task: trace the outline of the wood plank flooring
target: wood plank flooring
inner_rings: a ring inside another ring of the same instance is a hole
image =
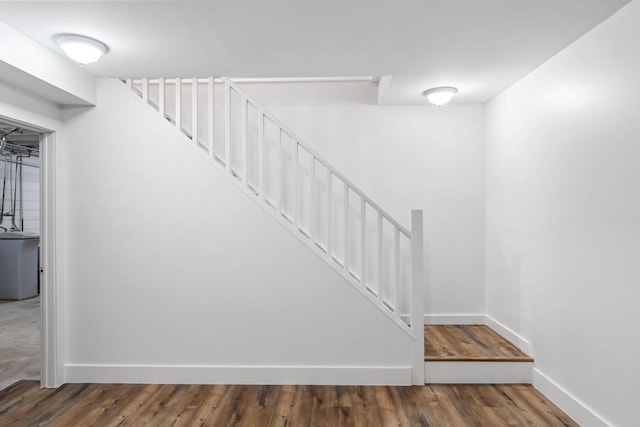
[[[578,426],[573,421],[530,385],[443,385],[403,387],[381,386],[297,386],[183,385],[68,384],[56,389],[40,389],[37,381],[21,381],[0,392],[0,426],[28,426],[35,425],[58,426],[249,426],[443,426],[447,427],[468,426]]]
[[[525,354],[514,345],[485,325],[426,325],[425,330],[425,361],[468,361],[533,362],[532,358]]]

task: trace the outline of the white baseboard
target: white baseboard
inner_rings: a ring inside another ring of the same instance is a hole
[[[522,351],[531,357],[534,357],[533,349],[528,340],[527,340],[515,332],[496,320],[486,314],[484,324],[489,327],[512,343]]]
[[[533,363],[529,362],[464,362],[453,361],[449,362],[425,362],[425,384],[532,384],[532,377]]]
[[[137,383],[148,384],[152,383],[175,384],[274,384],[337,385],[412,385],[412,366],[251,366],[209,365],[132,365],[84,364],[65,364],[65,383]]]
[[[427,325],[484,325],[486,316],[483,314],[424,314],[424,324]]]
[[[580,425],[592,427],[610,427],[612,424],[607,421],[588,406],[575,397],[537,369],[533,370],[533,386],[537,389],[575,421]]]

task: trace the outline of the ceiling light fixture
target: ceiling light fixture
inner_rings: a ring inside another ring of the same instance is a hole
[[[440,106],[447,104],[457,92],[457,88],[453,87],[437,87],[425,91],[423,94],[427,99],[430,103],[435,105]]]
[[[98,61],[108,50],[107,46],[101,42],[84,36],[67,34],[56,37],[55,42],[61,47],[65,54],[82,66]]]

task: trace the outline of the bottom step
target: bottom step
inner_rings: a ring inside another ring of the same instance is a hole
[[[425,329],[425,384],[458,384],[462,383],[477,384],[485,384],[532,383],[533,369],[533,359],[527,355],[507,340],[485,325],[427,325]]]
[[[425,364],[425,384],[532,384],[533,362],[493,362],[443,361],[427,361]]]

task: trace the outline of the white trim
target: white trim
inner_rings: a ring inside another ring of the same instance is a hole
[[[47,133],[41,137],[40,144],[41,174],[40,227],[41,267],[43,271],[40,288],[41,296],[41,387],[59,387],[64,381],[63,376],[62,353],[63,345],[59,342],[62,335],[60,331],[62,326],[58,316],[63,312],[59,308],[59,292],[57,276],[58,270],[57,265],[56,214],[56,140],[55,133]]]
[[[230,78],[235,83],[299,83],[332,82],[371,82],[375,81],[374,76],[337,76],[333,77],[285,77],[263,78]]]
[[[237,78],[231,77],[228,79],[235,83],[239,84],[264,83],[311,83],[334,82],[374,82],[377,80],[372,76],[338,76],[334,77],[284,77],[262,78]],[[132,81],[133,84],[139,84],[146,79],[141,78],[127,79]],[[147,79],[149,84],[159,84],[160,79],[152,78]],[[175,83],[176,79],[164,78],[165,84],[171,85]],[[208,83],[208,78],[197,78],[198,84]],[[217,84],[223,84],[224,80],[220,78],[215,78],[214,81]],[[192,84],[192,79],[185,79],[182,84],[188,85]]]
[[[56,253],[59,253],[59,243],[56,238],[58,226],[56,222],[56,132],[43,123],[47,120],[18,119],[5,115],[0,115],[3,122],[20,126],[43,134],[40,138],[40,251],[40,260],[43,273],[40,279],[41,306],[40,313],[41,326],[40,339],[40,377],[41,387],[48,388],[57,387],[64,383],[63,370],[63,350],[64,346],[61,342],[63,323],[61,317],[63,312],[60,308],[60,294]]]
[[[192,384],[270,384],[343,385],[411,385],[412,368],[408,366],[261,366],[239,365],[148,365],[126,364],[119,365],[107,364],[65,364],[65,378],[67,383],[135,383]]]
[[[486,316],[483,314],[424,314],[424,324],[427,325],[482,325],[486,324]]]
[[[487,314],[485,317],[485,324],[496,332],[515,345],[522,351],[531,357],[534,357],[533,349],[529,341],[524,338],[503,324],[499,322]]]
[[[423,321],[420,320],[424,311],[424,267],[423,262],[424,258],[423,241],[423,210],[411,210],[411,238],[410,242],[411,246],[411,329],[414,335],[413,350],[413,385],[424,384],[424,332]],[[399,252],[396,246],[396,258]],[[396,228],[396,237],[398,236],[398,232]],[[396,245],[398,241],[396,238]]]
[[[575,421],[580,425],[595,427],[607,427],[613,425],[595,411],[545,375],[538,369],[533,369],[533,386],[537,389]]]
[[[448,361],[446,362],[425,362],[425,384],[498,384],[523,383],[528,384],[532,383],[533,362],[466,362]]]

